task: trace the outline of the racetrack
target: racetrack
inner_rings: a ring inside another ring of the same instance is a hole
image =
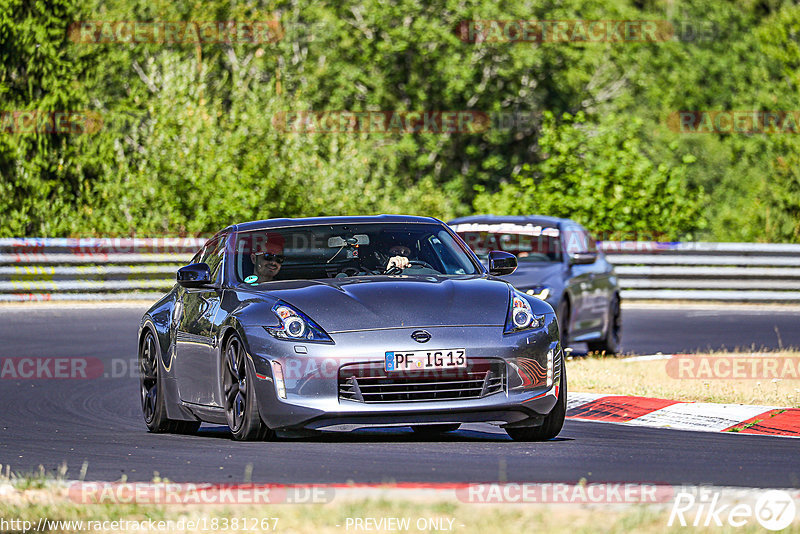
[[[174,481],[243,482],[247,465],[252,464],[253,482],[357,482],[572,481],[625,481],[765,487],[800,487],[800,461],[797,454],[798,441],[785,438],[677,431],[568,420],[558,440],[531,444],[511,442],[504,433],[487,425],[466,425],[459,431],[435,440],[424,440],[404,429],[367,433],[331,434],[309,439],[290,439],[266,443],[237,443],[220,427],[204,426],[196,437],[147,434],[140,412],[135,368],[122,368],[122,360],[113,368],[112,359],[135,359],[136,331],[143,308],[130,307],[70,310],[61,308],[0,307],[0,357],[94,357],[103,361],[107,373],[122,375],[115,378],[0,380],[1,431],[0,463],[10,465],[13,471],[34,471],[41,463],[50,472],[66,461],[69,478],[77,478],[83,462],[88,462],[87,480],[151,480],[155,472]],[[737,311],[733,308],[706,310],[630,307],[623,310],[624,350],[633,353],[672,352],[741,347],[778,347],[777,325],[783,346],[800,346],[799,311],[790,309]]]

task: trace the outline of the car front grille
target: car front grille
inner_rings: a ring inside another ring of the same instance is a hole
[[[467,368],[462,369],[441,369],[434,371],[410,371],[386,373],[382,362],[346,365],[340,368],[338,376],[339,399],[373,404],[473,399],[481,398],[504,391],[506,386],[505,362],[501,360],[478,360],[470,359]]]

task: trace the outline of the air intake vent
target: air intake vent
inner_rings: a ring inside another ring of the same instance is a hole
[[[475,399],[505,391],[506,377],[504,360],[470,360],[467,369],[441,369],[434,371],[409,371],[397,373],[386,373],[382,363],[354,364],[343,366],[339,371],[338,383],[339,387],[339,399],[373,404]]]

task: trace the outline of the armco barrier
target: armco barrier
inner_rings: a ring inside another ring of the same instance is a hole
[[[188,262],[205,241],[200,238],[113,239],[109,238],[76,239],[64,238],[0,238],[0,301],[101,300],[156,299],[174,285],[176,268]],[[601,247],[619,275],[623,300],[649,300],[800,301],[800,245],[786,244],[625,242],[603,242]]]
[[[706,300],[729,301],[800,301],[800,245],[794,244],[724,243],[702,242],[692,243],[636,242],[603,242],[601,247],[619,277],[623,300]]]
[[[108,300],[125,300],[144,299],[154,301],[174,285],[176,269],[187,263],[206,241],[201,238],[153,238],[149,239],[131,238],[12,238],[0,240],[0,301]]]

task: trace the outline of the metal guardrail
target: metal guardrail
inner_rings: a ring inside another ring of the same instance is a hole
[[[176,270],[187,263],[206,241],[201,238],[155,238],[149,239],[127,238],[91,238],[87,239],[53,238],[0,238],[0,302],[79,300],[83,301],[104,300],[128,300],[143,299],[155,301],[174,285]]]
[[[605,242],[600,245],[619,277],[623,300],[704,300],[727,301],[789,301],[800,302],[800,244],[725,243],[702,242],[692,243],[633,242]]]
[[[0,301],[110,300],[157,299],[173,286],[177,269],[188,262],[206,240],[199,238],[112,239],[108,238],[77,239],[61,238],[0,238]],[[787,244],[622,242],[606,242],[599,244],[618,274],[624,300],[643,300],[800,301],[800,245]]]

